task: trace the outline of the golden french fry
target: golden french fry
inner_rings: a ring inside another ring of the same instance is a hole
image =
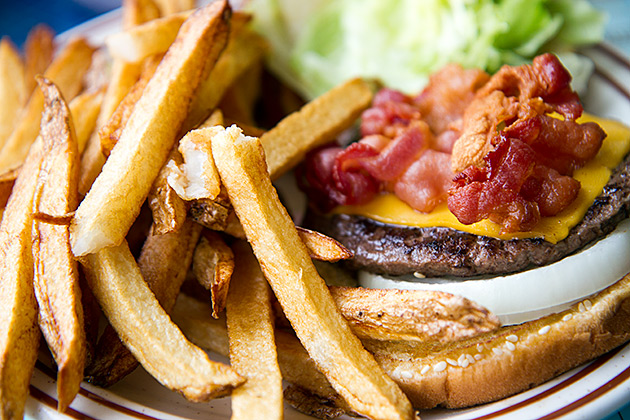
[[[74,98],[69,105],[74,124],[76,134],[79,156],[84,149],[90,136],[95,129],[98,116],[99,115],[104,94],[102,89],[94,91],[85,91]]]
[[[139,78],[120,103],[107,122],[101,126],[98,133],[100,140],[101,150],[104,156],[108,156],[118,140],[136,104],[142,95],[145,88],[158,66],[162,57],[160,56],[154,56],[146,60]]]
[[[233,388],[242,384],[244,379],[226,365],[211,361],[204,351],[190,343],[173,323],[153,294],[144,280],[127,244],[124,242],[118,246],[106,248],[94,254],[90,254],[82,259],[90,286],[110,323],[127,347],[148,372],[165,386],[182,394],[191,401],[201,402],[228,394]]]
[[[195,0],[155,0],[158,7],[160,11],[163,16],[168,16],[172,14],[177,13],[184,11],[189,10],[195,7]]]
[[[57,386],[58,410],[64,412],[77,394],[82,380],[86,353],[81,296],[78,277],[78,267],[69,247],[69,231],[67,225],[53,225],[35,220],[33,227],[34,288],[39,308],[39,325],[58,366]],[[43,160],[33,203],[33,211],[53,215],[62,215],[73,211],[77,204],[78,147],[70,110],[56,86],[46,78],[38,78],[45,104],[40,133],[43,145]]]
[[[102,127],[109,119],[122,100],[136,82],[141,73],[142,65],[138,63],[128,63],[122,60],[114,59],[111,68],[111,75],[96,125],[97,129],[92,134],[82,155],[79,185],[79,192],[81,196],[85,195],[100,172],[106,159],[102,152],[100,138],[98,134],[98,128]],[[152,0],[123,0],[122,10],[123,29],[127,29],[159,17],[159,11]]]
[[[89,287],[81,266],[79,264],[79,284],[81,291],[82,303],[84,319],[84,327],[86,343],[86,350],[85,367],[90,366],[94,358],[95,350],[100,330],[100,322],[102,314],[97,301]]]
[[[192,129],[206,119],[217,106],[227,89],[231,85],[254,64],[260,61],[267,49],[267,44],[260,36],[245,28],[238,28],[237,25],[233,25],[229,41],[225,50],[208,76],[201,83],[191,105],[190,111],[183,125],[184,129]],[[240,19],[244,20],[245,16],[241,15]],[[235,17],[240,15],[235,13]]]
[[[282,376],[278,364],[276,346],[274,338],[274,319],[270,304],[271,294],[267,283],[249,246],[244,241],[234,245],[236,267],[227,298],[226,312],[230,359],[232,367],[246,378],[246,383],[233,391],[231,397],[232,419],[283,419]]]
[[[146,198],[153,183],[173,146],[188,109],[187,105],[189,98],[193,95],[206,67],[211,67],[227,42],[228,24],[230,9],[226,1],[218,1],[198,10],[184,23],[175,42],[161,62],[137,104],[117,144],[92,187],[77,209],[71,228],[72,249],[76,256],[85,255],[103,248],[121,243]]]
[[[398,418],[414,419],[414,411],[406,397],[398,387],[382,370],[371,355],[365,350],[337,309],[324,282],[313,265],[305,245],[301,241],[291,218],[281,203],[269,177],[262,145],[258,139],[243,136],[238,128],[232,127],[215,135],[211,142],[214,159],[231,202],[264,273],[284,311],[305,348],[334,387],[357,413],[373,418],[391,419]]]
[[[22,419],[30,381],[37,354],[40,334],[37,324],[37,304],[33,288],[33,262],[31,249],[32,211],[33,199],[42,158],[41,141],[36,141],[29,153],[16,180],[14,191],[11,195],[0,224],[0,310],[0,379],[0,417],[8,419]]]
[[[129,29],[135,26],[160,17],[160,12],[154,1],[150,0],[122,0],[122,17],[123,29]]]
[[[275,333],[278,361],[283,377],[286,381],[311,391],[322,397],[335,401],[337,406],[349,409],[346,403],[334,390],[326,378],[319,370],[297,338],[293,334],[277,329]],[[226,323],[224,317],[217,320],[211,317],[211,307],[207,302],[199,300],[182,293],[178,298],[172,313],[172,318],[192,342],[208,351],[215,352],[222,355],[228,355],[229,350]]]
[[[212,317],[218,318],[218,314],[224,310],[225,306],[230,282],[235,266],[234,255],[231,249],[217,232],[205,231],[196,248],[193,259],[192,271],[194,276],[203,287],[211,292],[211,300],[213,311]]]
[[[141,274],[158,301],[167,313],[171,311],[192,260],[194,251],[201,231],[201,227],[192,222],[188,222],[177,232],[161,235],[151,234],[147,237],[139,257],[138,264]],[[133,371],[138,365],[137,360],[124,345],[113,328],[108,324],[98,342],[94,361],[88,368],[86,373],[92,382],[101,386],[110,386],[117,382]]]
[[[348,128],[372,102],[373,90],[371,84],[361,79],[352,79],[329,91],[307,104],[298,111],[286,117],[273,128],[260,137],[267,159],[267,163],[272,179],[276,179],[301,161],[309,150],[333,140],[340,132]]]
[[[164,54],[169,48],[174,41],[180,28],[186,19],[190,16],[191,12],[188,11],[159,18],[111,35],[106,40],[106,44],[110,53],[114,58],[134,63],[138,63],[151,56]]]
[[[358,337],[381,340],[400,340],[448,343],[496,330],[501,326],[497,317],[486,309],[465,298],[441,292],[414,290],[386,290],[349,287],[330,287],[331,294],[337,306],[348,321],[353,331]]]
[[[352,257],[352,252],[346,248],[340,243],[334,239],[323,234],[306,228],[296,226],[300,238],[307,248],[311,257],[318,260],[332,262],[336,262],[344,259],[348,259]]]
[[[183,164],[183,157],[176,147],[171,152],[168,161],[161,169],[153,185],[149,194],[149,205],[152,211],[155,223],[153,231],[157,234],[162,234],[175,231],[180,228],[187,216],[187,204],[175,191],[168,183],[168,179],[171,175],[171,165],[179,166]],[[199,128],[211,127],[223,123],[223,117],[220,110],[215,110]],[[202,200],[212,205],[214,201]],[[202,225],[212,228],[211,226],[201,223]],[[201,215],[198,211],[195,213]]]
[[[7,38],[3,37],[0,41],[0,148],[3,146],[13,130],[19,118],[20,113],[28,95],[23,62],[17,49],[13,43]]]
[[[24,46],[25,75],[27,96],[34,91],[36,85],[35,75],[44,74],[52,61],[55,50],[54,42],[55,34],[51,28],[44,24],[40,24],[35,26],[29,31]]]
[[[167,182],[181,198],[187,201],[198,199],[215,199],[219,194],[221,190],[220,180],[213,161],[210,144],[210,140],[217,130],[223,129],[219,126],[191,130],[180,140],[178,150],[183,161],[178,165],[173,159],[167,163],[167,168],[170,172],[167,177]]]
[[[69,42],[51,64],[45,73],[45,77],[54,82],[62,92],[66,100],[70,100],[79,93],[82,86],[82,77],[89,67],[94,49],[82,37]],[[23,161],[31,145],[35,140],[39,132],[40,119],[43,108],[43,95],[38,89],[31,95],[21,119],[0,151],[0,174],[18,167]]]

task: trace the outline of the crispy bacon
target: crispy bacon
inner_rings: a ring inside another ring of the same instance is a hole
[[[408,204],[415,209],[424,212],[429,212],[446,199],[448,192],[452,185],[453,174],[450,168],[450,154],[430,149],[426,149],[418,159],[413,162],[396,182],[393,187],[393,191],[400,199]]]
[[[375,95],[372,107],[363,113],[360,129],[362,138],[344,150],[337,147],[324,148],[307,155],[301,177],[303,186],[324,211],[336,205],[366,203],[382,190],[392,192],[419,212],[429,212],[446,199],[450,211],[465,225],[488,219],[500,224],[504,232],[531,230],[541,218],[561,213],[577,196],[581,185],[570,175],[598,153],[606,133],[595,123],[578,124],[574,120],[582,114],[582,106],[570,86],[571,77],[555,56],[547,54],[535,58],[532,64],[515,67],[505,66],[492,77],[479,70],[463,70],[460,66],[449,65],[431,77],[429,85],[418,95],[413,97],[391,89],[383,89]],[[551,117],[552,111],[561,114],[565,119]]]
[[[566,208],[577,196],[580,187],[579,182],[568,176],[561,175],[555,170],[536,162],[537,152],[524,141],[502,135],[498,138],[495,150],[488,153],[485,158],[486,166],[482,167],[472,166],[456,176],[453,188],[449,191],[448,204],[449,209],[463,224],[471,224],[487,218],[502,225],[504,232],[529,231],[539,221],[540,217],[553,216]]]

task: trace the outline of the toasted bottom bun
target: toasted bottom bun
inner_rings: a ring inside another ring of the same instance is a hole
[[[365,345],[375,356],[380,365],[401,387],[416,408],[432,408],[440,405],[449,408],[461,408],[502,399],[540,384],[601,355],[630,340],[630,274],[599,293],[574,305],[566,311],[522,324],[502,328],[498,331],[442,346],[436,346],[428,343],[365,341]]]

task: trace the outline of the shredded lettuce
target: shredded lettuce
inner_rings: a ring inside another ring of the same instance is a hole
[[[603,39],[605,16],[596,10],[585,0],[316,0],[305,1],[285,0],[252,0],[248,6],[254,14],[254,27],[269,39],[273,50],[268,64],[279,77],[307,98],[313,98],[349,78],[359,76],[379,79],[386,85],[410,93],[418,92],[426,83],[429,75],[449,62],[457,62],[468,68],[477,67],[494,73],[502,64],[522,64],[543,51],[569,51],[578,46],[596,43]]]

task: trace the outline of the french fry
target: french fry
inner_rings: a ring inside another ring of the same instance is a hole
[[[301,161],[309,150],[333,140],[339,133],[349,127],[372,102],[373,90],[371,84],[361,79],[352,79],[320,96],[307,104],[298,111],[286,117],[273,128],[260,137],[267,159],[267,163],[272,179],[276,179]]]
[[[160,11],[163,16],[169,16],[169,15],[191,9],[195,6],[195,0],[156,0],[156,3]]]
[[[146,239],[138,260],[138,264],[141,274],[158,301],[166,313],[170,313],[173,307],[180,288],[185,278],[192,261],[194,251],[200,236],[201,227],[192,222],[187,222],[181,229],[173,233],[161,235],[150,234]],[[115,330],[109,325],[105,329],[98,343],[94,362],[87,368],[87,375],[93,383],[103,386],[110,386],[117,382],[133,371],[138,365],[137,360],[120,340]]]
[[[40,335],[37,323],[37,304],[33,288],[33,262],[31,250],[32,210],[33,199],[42,158],[41,141],[37,141],[30,150],[15,184],[15,192],[11,194],[0,225],[0,318],[0,417],[4,419],[22,419],[25,403],[28,393],[28,388],[36,358]]]
[[[446,343],[475,336],[482,333],[496,330],[501,326],[498,318],[486,309],[467,299],[441,292],[414,290],[385,290],[348,287],[330,287],[331,294],[342,314],[349,322],[353,331],[358,337],[381,340],[429,341]]]
[[[278,362],[284,379],[292,384],[305,388],[318,395],[327,399],[334,400],[337,406],[350,410],[346,403],[334,390],[326,378],[319,370],[297,338],[293,334],[280,330],[275,330],[275,337],[277,348]],[[199,300],[182,293],[178,298],[171,317],[182,330],[189,340],[208,351],[214,352],[222,355],[228,355],[229,350],[226,323],[224,318],[216,319],[211,318],[211,308],[207,302]]]
[[[235,387],[243,384],[243,379],[227,365],[211,361],[205,352],[188,341],[162,308],[144,280],[127,244],[124,242],[118,246],[106,248],[94,254],[89,254],[80,261],[87,267],[86,274],[91,288],[107,318],[127,347],[147,371],[163,385],[182,394],[191,401],[199,402],[226,395]]]
[[[17,49],[13,43],[7,38],[3,37],[0,41],[0,148],[2,147],[13,130],[18,119],[23,106],[28,96],[23,62]]]
[[[222,126],[202,128],[190,131],[180,140],[178,150],[183,160],[180,164],[176,164],[174,160],[170,160],[167,164],[167,168],[170,172],[167,177],[167,182],[181,198],[187,201],[198,199],[215,199],[221,191],[220,179],[213,162],[210,144],[210,140],[216,130],[221,130]]]
[[[239,28],[234,24],[229,41],[225,50],[208,76],[202,82],[194,98],[188,115],[183,125],[184,129],[191,129],[199,125],[216,108],[227,89],[232,84],[253,65],[261,60],[267,48],[267,44],[260,36],[245,28]]]
[[[323,234],[312,230],[300,227],[296,227],[300,238],[307,248],[309,252],[310,257],[321,261],[336,262],[342,260],[352,258],[352,252],[346,248],[340,243],[334,239]]]
[[[264,273],[284,311],[305,348],[332,385],[357,413],[373,418],[391,419],[398,418],[414,419],[415,415],[412,406],[399,388],[382,370],[371,355],[363,347],[337,309],[324,282],[318,274],[312,263],[305,245],[301,241],[292,220],[279,200],[268,173],[262,145],[258,139],[243,136],[238,128],[231,127],[213,137],[211,144],[215,162],[231,202]]]
[[[154,232],[158,234],[173,232],[180,228],[187,216],[187,204],[175,191],[168,183],[168,179],[171,175],[171,166],[172,164],[178,167],[183,164],[183,157],[176,147],[171,152],[168,161],[161,169],[154,183],[151,188],[148,199],[155,223],[154,228]],[[215,110],[199,128],[203,128],[223,124],[223,116],[220,110]],[[204,200],[212,205],[214,202],[210,200]],[[200,223],[207,227],[212,228],[209,224]],[[203,216],[200,212],[196,213]]]
[[[139,78],[120,103],[107,122],[100,127],[98,134],[100,139],[101,151],[107,157],[117,142],[136,104],[142,95],[143,92],[158,66],[162,57],[160,56],[154,56],[146,60],[143,64],[143,68]]]
[[[90,66],[91,58],[94,49],[82,37],[69,42],[51,64],[45,73],[45,77],[54,82],[62,92],[66,100],[70,100],[79,93],[82,86],[82,76]],[[35,140],[39,132],[39,128],[44,99],[40,91],[36,90],[31,95],[21,119],[0,151],[0,173],[4,173],[20,166],[28,152],[31,145]]]
[[[51,28],[44,24],[40,24],[33,27],[28,34],[24,46],[24,51],[26,90],[28,96],[35,90],[36,84],[35,76],[39,74],[44,74],[52,61],[55,50],[54,41],[55,33]]]
[[[156,3],[152,0],[122,0],[122,19],[123,29],[129,29],[137,25],[156,19],[160,17],[160,11]]]
[[[183,25],[175,42],[162,61],[137,104],[117,144],[92,187],[77,209],[71,228],[72,248],[75,256],[82,256],[106,247],[120,244],[137,215],[172,147],[187,112],[188,98],[192,97],[206,67],[211,67],[227,42],[228,24],[230,9],[226,1],[219,1],[197,10]]]
[[[152,20],[121,32],[110,35],[106,40],[106,44],[111,55],[115,58],[134,63],[138,63],[153,55],[161,55],[167,51],[175,39],[180,28],[185,20],[190,16],[191,12],[187,11]]]
[[[98,116],[99,115],[104,94],[102,90],[90,91],[88,90],[78,95],[70,102],[69,106],[74,123],[79,155],[84,150],[88,140],[95,128]]]
[[[217,232],[205,231],[195,250],[193,258],[192,271],[194,276],[203,287],[211,292],[211,300],[213,311],[212,316],[217,319],[219,314],[225,307],[230,282],[235,266],[234,255],[231,249]]]
[[[82,380],[86,353],[81,296],[78,277],[78,268],[69,246],[69,233],[67,225],[52,225],[35,219],[33,226],[34,289],[39,308],[39,324],[58,367],[57,384],[58,410],[62,412],[66,410],[78,392]],[[34,212],[54,215],[62,215],[73,211],[77,204],[78,147],[70,111],[56,86],[46,79],[39,77],[38,82],[43,93],[45,104],[40,133],[42,140],[44,157],[33,204]]]
[[[226,308],[230,361],[233,368],[247,379],[246,383],[233,391],[231,397],[232,419],[283,419],[282,377],[278,364],[276,346],[274,338],[274,322],[270,302],[271,294],[267,283],[249,246],[244,241],[234,245],[234,252],[236,260],[236,268],[233,280],[230,284]]]
[[[106,159],[102,152],[100,138],[97,130],[108,121],[115,110],[137,80],[141,73],[142,68],[141,64],[127,62],[114,59],[111,68],[111,75],[96,125],[97,129],[92,134],[82,154],[79,184],[79,192],[81,196],[85,195],[100,172]],[[152,0],[124,0],[122,6],[122,13],[123,29],[127,29],[159,17],[159,11]]]

